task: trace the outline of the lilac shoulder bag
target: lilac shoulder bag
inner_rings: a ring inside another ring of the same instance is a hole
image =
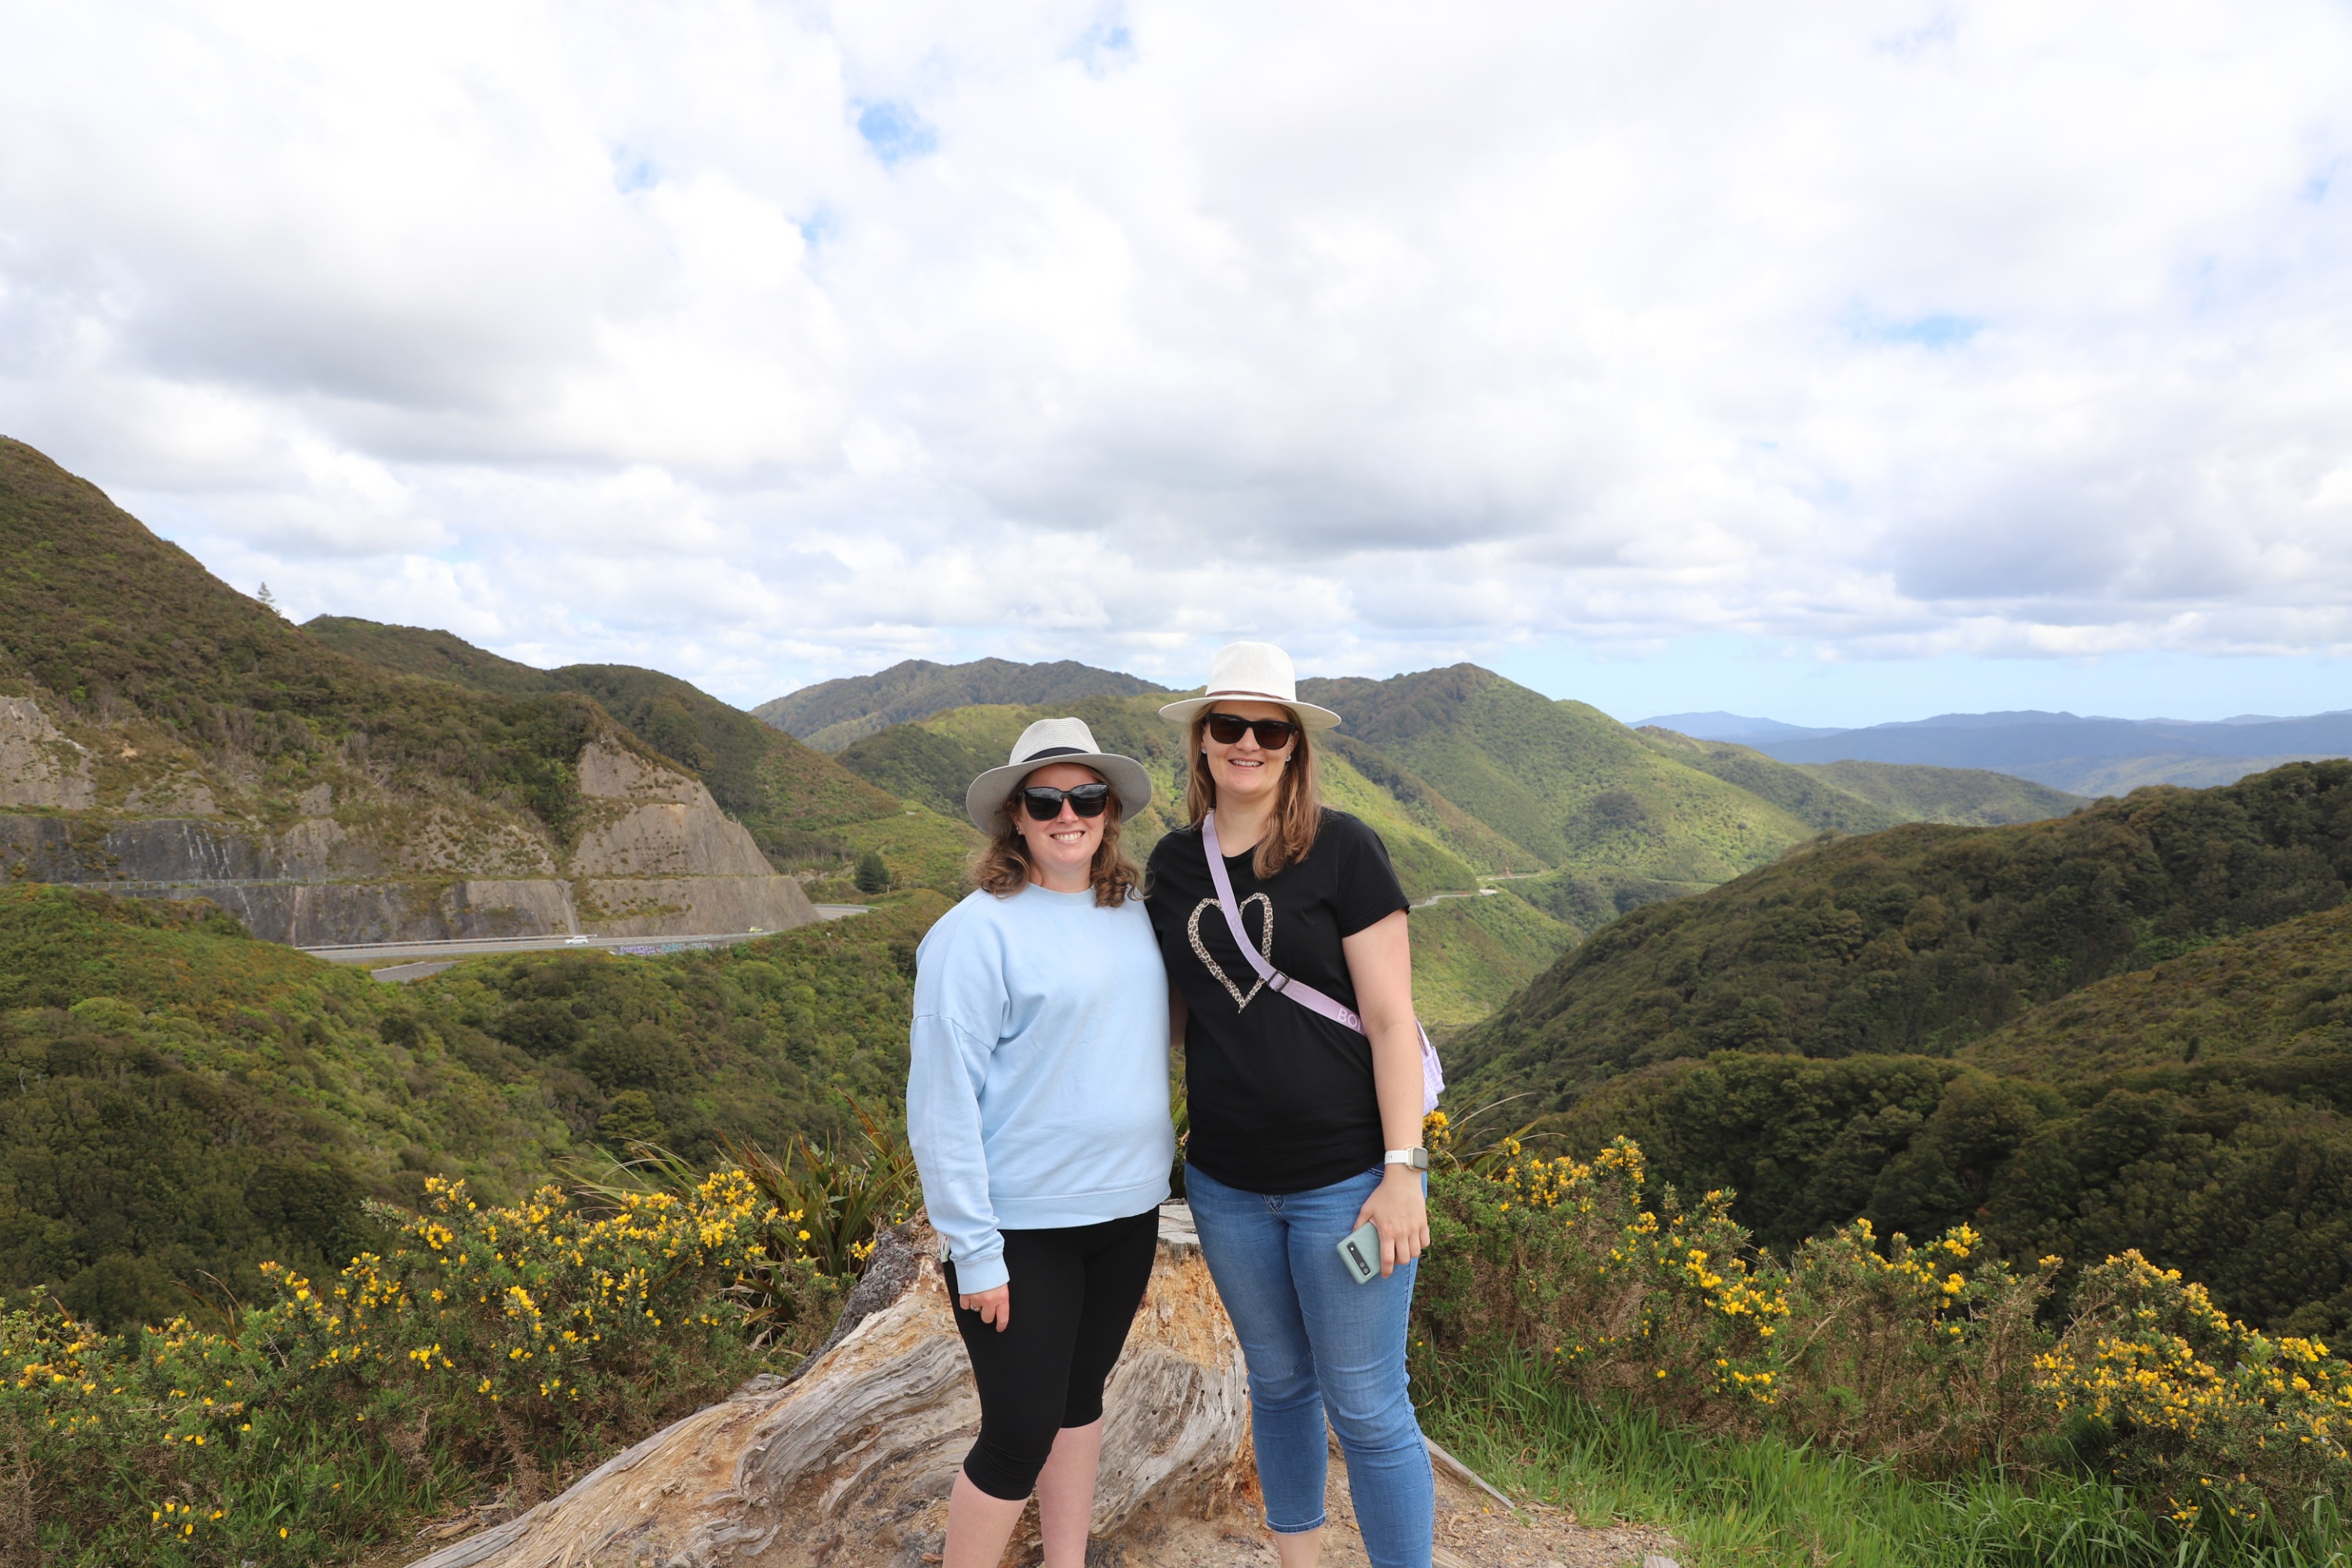
[[[1244,933],[1211,811],[1202,819],[1202,836],[1213,887],[1227,928],[1240,952],[1265,984],[1313,1012],[1369,1037],[1360,1016],[1334,998],[1276,970]],[[1441,1063],[1425,1030],[1415,1021],[1421,1040],[1424,1116],[1435,1110],[1444,1086]],[[1267,910],[1270,938],[1271,904]]]

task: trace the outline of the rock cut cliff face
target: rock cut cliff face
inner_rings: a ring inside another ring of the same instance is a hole
[[[0,807],[41,807],[63,810],[83,810],[95,803],[96,794],[88,751],[61,733],[30,697],[0,697]]]
[[[796,879],[776,875],[745,826],[724,813],[701,782],[611,743],[597,741],[583,748],[577,766],[579,784],[591,823],[567,858],[576,909],[585,913],[603,935],[642,935],[786,929],[816,918]]]
[[[87,744],[66,734],[33,697],[0,698],[0,877],[106,887],[120,893],[209,897],[262,938],[304,946],[573,933],[660,936],[789,929],[816,918],[797,879],[776,874],[744,827],[723,811],[698,780],[631,750],[617,735],[590,740],[575,763],[583,826],[568,847],[518,813],[446,792],[418,801],[361,773],[309,786],[268,816],[224,811],[208,777],[174,757],[134,784],[101,790],[91,765],[106,737]]]
[[[583,749],[577,766],[579,787],[597,824],[584,832],[568,859],[573,876],[613,878],[722,876],[761,878],[772,870],[746,828],[725,814],[701,782],[600,741]]]

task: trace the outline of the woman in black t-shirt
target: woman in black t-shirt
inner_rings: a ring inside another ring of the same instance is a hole
[[[1185,1187],[1205,1257],[1248,1363],[1255,1458],[1282,1568],[1311,1568],[1320,1552],[1328,1422],[1342,1445],[1361,1535],[1373,1568],[1428,1568],[1433,1548],[1433,1489],[1427,1452],[1410,1402],[1404,1360],[1414,1261],[1427,1245],[1420,1034],[1412,1008],[1405,900],[1379,837],[1356,818],[1319,805],[1309,731],[1337,725],[1339,715],[1297,700],[1290,658],[1272,645],[1237,642],[1217,654],[1206,696],[1169,704],[1161,712],[1190,726],[1187,806],[1192,826],[1163,837],[1149,859],[1147,906],[1170,973],[1173,1029],[1185,1051],[1190,1121]],[[1235,942],[1207,858],[1203,820],[1213,829],[1245,939],[1272,969],[1360,1016],[1361,1033],[1269,984]],[[1369,1219],[1379,1229],[1380,1275],[1360,1286],[1339,1259],[1339,1244]]]

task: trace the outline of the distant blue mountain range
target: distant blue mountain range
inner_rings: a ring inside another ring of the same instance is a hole
[[[1739,715],[1717,710],[1658,716],[1635,721],[1633,728],[1663,728],[1700,739],[1729,742],[1754,746],[1765,741],[1781,742],[1847,733],[1843,729],[1802,727],[1770,719]]]
[[[2352,756],[2352,709],[2298,718],[2246,715],[2217,721],[2133,721],[2035,710],[1948,715],[1848,730],[1809,729],[1771,720],[1718,712],[1660,716],[1641,722],[1703,738],[1742,743],[1787,763],[1851,760],[1991,769],[2079,794],[2112,795],[2147,784],[2219,784],[2292,761]]]

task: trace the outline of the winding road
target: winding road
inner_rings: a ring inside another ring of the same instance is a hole
[[[1483,888],[1471,891],[1441,891],[1412,903],[1408,907],[1415,909],[1425,908],[1444,900],[1493,896],[1498,889]]]
[[[299,950],[328,962],[367,966],[375,979],[389,981],[410,981],[445,971],[463,958],[494,953],[586,948],[635,956],[719,948],[779,933],[754,930],[741,932],[661,936],[609,937],[566,933],[509,938],[449,940],[310,947]],[[814,906],[820,919],[832,920],[869,912],[869,906],[820,904]]]

